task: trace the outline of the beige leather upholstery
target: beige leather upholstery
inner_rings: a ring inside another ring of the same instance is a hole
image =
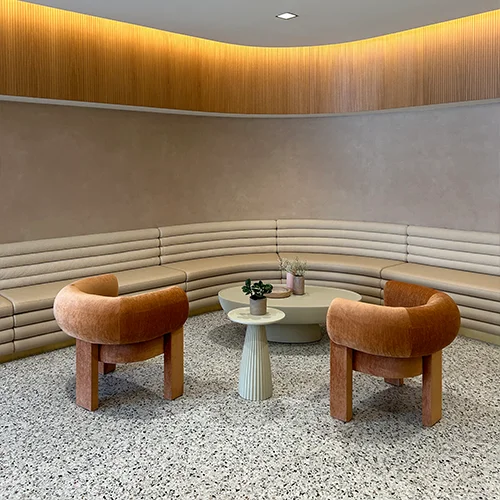
[[[399,265],[400,261],[370,257],[345,255],[310,253],[285,253],[281,252],[280,257],[292,260],[295,256],[307,261],[307,282],[312,285],[329,286],[351,290],[361,294],[363,302],[380,304],[381,298],[381,288],[380,283],[381,271],[387,267]]]
[[[431,287],[446,292],[454,299],[458,306],[462,317],[462,326],[468,328],[485,332],[492,335],[500,335],[500,276],[490,275],[413,263],[408,263],[384,269],[382,273],[384,287],[387,280],[397,280]]]
[[[236,221],[190,224],[166,227],[160,227],[161,264],[166,264],[174,262],[230,255],[235,255],[265,253],[276,253],[276,220],[249,220],[247,221]]]
[[[384,270],[382,275],[384,280],[395,279],[433,287],[448,292],[458,305],[462,316],[462,326],[494,335],[500,335],[500,234],[414,226],[408,226],[408,264]]]
[[[218,292],[224,288],[242,283],[248,278],[253,280],[260,279],[275,283],[281,283],[281,272],[279,268],[279,260],[276,253],[252,253],[243,255],[232,255],[173,262],[170,266],[185,273],[187,281],[187,295],[189,299],[191,312],[207,307],[218,305]]]
[[[297,256],[308,261],[307,283],[351,290],[361,294],[363,302],[378,304],[382,301],[385,282],[391,279],[428,286],[447,292],[460,307],[463,327],[489,335],[485,340],[500,338],[500,234],[378,223],[328,220],[280,219],[202,223],[93,235],[4,244],[0,245],[0,355],[35,348],[67,339],[54,322],[52,306],[55,295],[66,285],[77,277],[113,272],[119,281],[121,295],[132,295],[176,284],[187,291],[191,313],[218,306],[217,292],[223,288],[240,284],[246,279],[261,279],[274,283],[284,282],[284,273],[279,271],[278,262],[279,257],[292,259]]]
[[[339,254],[387,259],[402,261],[406,261],[406,225],[349,221],[323,220],[293,219],[278,219],[277,227],[278,253],[302,252],[326,254]]]
[[[381,272],[384,280],[405,278],[405,281],[422,285],[426,283],[431,287],[457,293],[491,300],[498,301],[500,297],[500,277],[432,266],[411,263],[407,263],[385,269]]]
[[[0,297],[0,356],[5,355],[10,355],[13,351],[13,346],[12,342],[14,337],[13,322],[13,315],[12,317],[13,309],[12,305],[9,301],[2,297]]]
[[[186,275],[181,271],[159,266],[159,228],[141,230],[14,243],[0,245],[0,293],[3,297],[0,301],[0,314],[7,303],[12,325],[3,333],[0,329],[0,346],[4,341],[10,344],[8,351],[5,347],[0,350],[0,355],[39,348],[49,343],[60,343],[68,339],[55,322],[52,308],[55,295],[74,278],[113,271],[119,280],[120,294],[125,295],[160,289],[172,285],[179,285],[185,289]]]
[[[347,289],[360,293],[363,302],[381,304],[381,288],[380,284],[381,270],[406,260],[406,225],[333,220],[281,219],[277,223],[278,254],[283,258],[292,259],[296,256],[308,262],[307,282],[313,285],[328,286]]]
[[[44,283],[66,280],[93,275],[159,265],[159,229],[149,229],[43,240],[4,244],[0,245],[0,290]]]
[[[281,273],[279,271],[276,250],[276,220],[248,220],[246,221],[232,221],[179,225],[159,228],[160,236],[161,264],[186,272],[187,291],[191,313],[218,305],[217,293],[222,289],[242,282],[246,279],[265,279],[271,282],[280,282]]]
[[[184,289],[186,278],[185,273],[176,269],[169,268],[161,266],[155,266],[153,267],[127,270],[114,274],[118,277],[119,291],[120,295],[130,294],[146,290],[150,290],[162,288],[173,285],[177,285]]]
[[[500,276],[500,234],[470,231],[455,230],[414,226],[408,226],[408,262],[475,272]]]
[[[0,318],[3,318],[8,317],[12,315],[13,309],[12,304],[7,300],[1,297],[0,298]]]

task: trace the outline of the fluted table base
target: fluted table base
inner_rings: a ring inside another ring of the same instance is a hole
[[[266,327],[259,325],[247,325],[246,333],[240,367],[239,387],[238,392],[241,397],[250,400],[264,400],[272,397],[272,379],[270,359],[266,334]]]
[[[266,325],[270,325],[278,322],[285,318],[285,313],[280,310],[268,307],[266,313],[262,315],[251,315],[249,307],[232,309],[228,314],[229,319],[237,323],[247,325],[246,333],[241,362],[240,367],[239,390],[238,391],[241,397],[249,400],[264,400],[272,397],[272,379],[270,361],[266,332]]]

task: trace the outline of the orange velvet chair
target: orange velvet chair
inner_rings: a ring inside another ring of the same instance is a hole
[[[404,378],[422,375],[423,388],[422,419],[424,426],[431,426],[440,420],[442,412],[442,349],[454,340],[460,327],[460,313],[454,301],[446,294],[423,286],[391,281],[386,284],[384,292],[384,306],[375,305],[338,298],[332,301],[327,314],[327,329],[330,340],[330,415],[347,423],[352,417],[352,370],[382,377],[390,384],[402,386]]]
[[[54,312],[56,320],[63,331],[76,339],[76,401],[78,405],[92,411],[98,408],[98,373],[104,374],[114,371],[117,363],[123,363],[141,361],[164,354],[164,398],[173,400],[183,394],[183,326],[188,316],[188,300],[184,291],[177,286],[138,295],[118,297],[118,280],[113,274],[85,278],[66,286],[57,294],[54,304]]]

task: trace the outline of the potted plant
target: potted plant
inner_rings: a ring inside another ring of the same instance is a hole
[[[267,299],[264,295],[272,292],[273,286],[272,284],[265,284],[261,281],[256,282],[252,283],[250,279],[247,279],[242,289],[245,295],[250,295],[250,314],[255,315],[262,315],[266,314],[267,310]]]
[[[304,276],[307,269],[307,262],[300,260],[297,256],[294,260],[285,259],[280,259],[280,269],[286,271],[286,283],[287,287],[291,289],[293,294],[298,295],[303,295],[305,292],[305,288],[304,284],[305,280]]]

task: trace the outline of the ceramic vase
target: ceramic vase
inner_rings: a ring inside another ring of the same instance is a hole
[[[286,286],[291,289],[294,295],[303,295],[305,292],[305,280],[304,276],[295,276],[291,273],[286,273]]]
[[[305,280],[304,276],[294,276],[293,281],[293,294],[296,295],[303,295],[305,292]]]
[[[250,298],[250,314],[255,315],[265,315],[267,312],[267,298],[260,299],[256,300]]]

